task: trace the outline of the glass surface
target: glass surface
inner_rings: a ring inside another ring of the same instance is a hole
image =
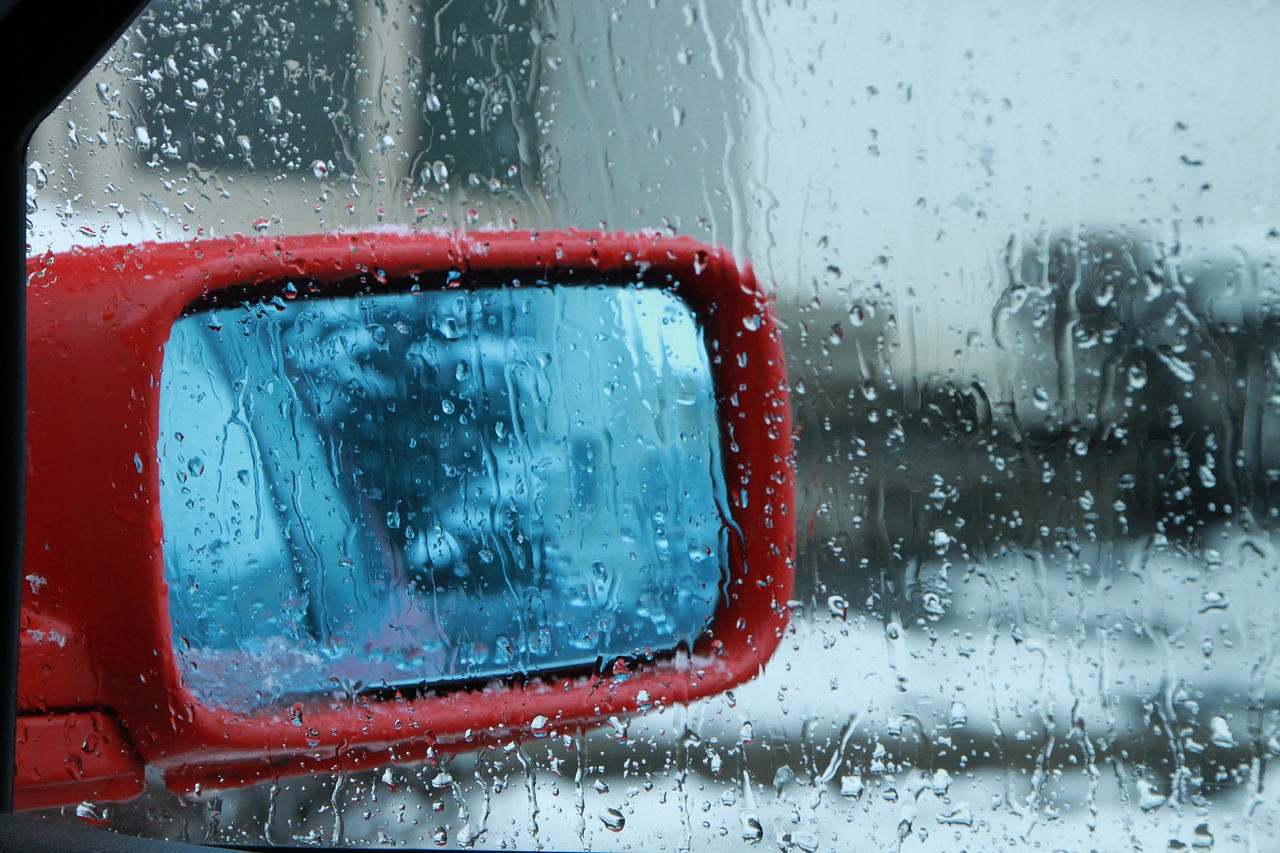
[[[143,798],[121,805],[96,800],[84,815],[124,832],[246,845],[280,843],[497,849],[769,851],[1276,850],[1280,845],[1280,582],[1280,337],[1273,332],[1280,253],[1280,4],[1271,0],[1048,0],[561,2],[159,0],[38,134],[28,155],[32,254],[86,244],[373,229],[661,229],[732,249],[776,296],[796,416],[798,555],[790,628],[758,679],[688,706],[656,709],[591,730],[366,771],[288,778],[191,802],[168,793],[155,773]],[[315,19],[336,31],[314,50]],[[249,137],[251,167],[235,138]]]
[[[659,290],[589,286],[432,291],[271,302],[205,311],[178,320],[165,351],[161,388],[161,501],[173,636],[187,685],[207,704],[245,710],[304,693],[508,676],[667,652],[700,636],[714,614],[725,571],[723,491],[717,420],[707,357],[695,319],[681,301]]]

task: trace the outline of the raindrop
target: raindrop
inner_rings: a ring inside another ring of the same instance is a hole
[[[783,765],[776,771],[773,786],[775,793],[780,794],[783,789],[788,784],[795,779],[795,774],[789,765]]]
[[[790,844],[804,853],[815,853],[818,849],[819,845],[818,840],[813,834],[806,832],[797,832],[790,835]]]
[[[1196,379],[1194,368],[1189,364],[1166,350],[1162,348],[1156,351],[1156,355],[1169,369],[1177,379],[1187,384],[1193,383]]]
[[[75,809],[76,816],[86,823],[93,825],[106,825],[109,821],[109,812],[105,809],[99,810],[95,804],[86,800],[77,805]]]
[[[1215,591],[1206,591],[1202,596],[1202,604],[1198,612],[1203,613],[1212,610],[1226,610],[1230,604],[1226,593]]]
[[[966,803],[962,803],[949,811],[938,815],[937,819],[939,823],[946,825],[971,826],[973,822],[972,812],[970,806]]]
[[[1165,804],[1166,800],[1153,783],[1146,779],[1138,779],[1137,785],[1139,796],[1139,806],[1142,811],[1151,811],[1159,808]]]
[[[1139,361],[1129,365],[1127,372],[1128,382],[1130,390],[1135,391],[1140,390],[1146,386],[1148,381],[1148,376],[1145,363]]]
[[[865,785],[860,774],[850,774],[842,777],[840,791],[841,795],[847,798],[853,799],[857,799],[861,797],[865,789]]]
[[[1236,746],[1236,742],[1225,718],[1215,715],[1210,719],[1210,740],[1212,744],[1220,748],[1228,749]]]
[[[949,549],[953,541],[952,537],[944,530],[938,529],[934,531],[932,539],[934,550],[939,555],[944,555]]]
[[[620,832],[625,826],[625,817],[618,809],[610,807],[600,812],[599,817],[605,827],[614,832]]]

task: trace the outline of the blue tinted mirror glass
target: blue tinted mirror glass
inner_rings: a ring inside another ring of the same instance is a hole
[[[664,291],[634,287],[511,287],[285,300],[198,311],[177,321],[165,351],[161,389],[161,503],[173,638],[186,684],[207,704],[248,711],[298,694],[449,682],[532,673],[672,650],[702,635],[714,614],[726,569],[726,518],[717,419],[706,351],[697,322],[684,304]]]

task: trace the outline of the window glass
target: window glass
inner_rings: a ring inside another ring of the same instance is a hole
[[[402,146],[414,169],[409,178],[419,183],[447,182],[451,172],[465,180],[502,181],[520,161],[520,136],[530,132],[526,98],[533,77],[530,5],[515,3],[492,9],[461,2],[418,11],[375,9],[379,22],[362,28],[363,10],[332,0],[310,4],[305,15],[289,2],[218,3],[161,1],[153,4],[130,36],[145,42],[144,74],[136,79],[135,154],[153,168],[165,159],[225,173],[287,174],[307,170],[320,177],[351,175],[368,166],[369,154],[360,150],[368,134],[377,134],[374,152],[385,153]],[[372,107],[378,116],[369,124],[361,123]]]
[[[386,844],[571,849],[786,850],[1275,849],[1280,805],[1268,772],[1280,749],[1280,595],[1276,535],[1280,374],[1275,314],[1280,233],[1277,5],[1253,0],[1017,2],[551,2],[203,2],[159,0],[42,128],[29,153],[29,241],[33,255],[83,244],[366,229],[649,228],[723,245],[754,265],[782,319],[797,438],[798,579],[782,646],[756,679],[726,694],[577,731],[352,774],[324,774],[184,798],[168,793],[154,773],[140,799],[50,813],[127,833],[222,843]],[[601,486],[582,472],[640,463],[590,442],[574,446],[563,501]],[[276,393],[317,394],[304,359],[282,373]],[[280,519],[260,544],[277,555],[290,547]],[[211,350],[208,325],[191,322],[189,348]],[[245,502],[268,498],[268,486],[230,482]],[[316,447],[330,447],[335,432],[315,408]],[[174,481],[195,454],[164,448]],[[254,311],[221,312],[224,336]]]

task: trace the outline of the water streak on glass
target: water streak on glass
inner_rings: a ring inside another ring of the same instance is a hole
[[[693,643],[713,617],[724,571],[724,506],[717,420],[706,352],[693,314],[670,294],[652,289],[594,286],[401,293],[252,304],[196,313],[179,320],[166,349],[161,390],[162,511],[173,636],[186,684],[206,703],[237,709],[257,708],[299,693],[499,677],[669,651]]]

